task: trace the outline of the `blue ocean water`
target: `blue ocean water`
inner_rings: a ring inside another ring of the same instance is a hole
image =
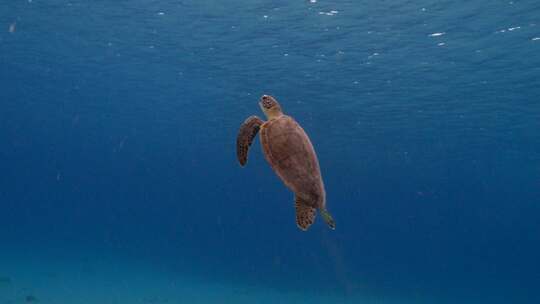
[[[13,303],[323,303],[540,303],[540,4],[536,1],[404,1],[244,1],[157,1],[7,0],[0,2],[0,303]],[[262,94],[272,94],[305,129],[318,152],[330,208],[338,227],[331,232],[319,218],[308,232],[299,231],[294,222],[293,197],[265,162],[257,139],[246,168],[238,166],[235,151],[236,132],[244,119],[253,114],[262,116],[257,103]]]

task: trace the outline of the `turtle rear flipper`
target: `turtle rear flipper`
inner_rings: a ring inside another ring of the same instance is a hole
[[[316,208],[312,207],[303,200],[297,196],[295,196],[296,221],[297,225],[301,230],[306,231],[314,222],[316,214]],[[327,209],[323,209],[319,209],[319,210],[323,219],[330,229],[335,230],[335,222],[333,218]]]
[[[320,211],[321,215],[328,226],[333,230],[335,230],[335,222],[333,218],[329,212],[325,209],[321,209]]]
[[[306,231],[314,222],[316,214],[316,209],[310,206],[303,202],[300,198],[296,196],[295,199],[296,221],[297,225],[301,230]]]
[[[265,122],[256,116],[251,116],[246,119],[240,128],[237,137],[237,158],[241,166],[245,166],[247,162],[248,152],[251,145],[261,126]]]

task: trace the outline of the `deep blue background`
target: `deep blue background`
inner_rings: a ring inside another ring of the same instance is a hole
[[[178,271],[275,288],[327,289],[345,294],[356,293],[394,294],[411,298],[427,295],[440,299],[466,299],[476,302],[539,303],[540,274],[540,38],[540,4],[536,1],[317,1],[141,1],[47,1],[2,1],[0,8],[0,248],[24,244],[36,247],[84,248],[98,252],[109,251],[167,264]],[[286,112],[296,118],[310,135],[318,153],[328,193],[328,206],[337,221],[337,231],[328,231],[320,221],[304,234],[295,227],[292,196],[267,166],[256,141],[247,168],[240,168],[235,158],[235,136],[240,123],[251,114],[261,115],[256,101],[264,93],[276,96]]]

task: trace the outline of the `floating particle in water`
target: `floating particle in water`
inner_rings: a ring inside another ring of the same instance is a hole
[[[439,46],[443,46],[446,44],[443,42],[436,44]]]
[[[318,1],[316,0],[309,0],[310,3],[315,3]]]
[[[165,13],[163,12],[159,12],[156,14],[161,15],[165,15]]]
[[[16,29],[16,22],[14,22],[11,24],[10,25],[8,29],[9,33],[14,33]]]
[[[437,33],[433,33],[428,36],[432,37],[436,37],[441,36],[447,34],[444,32],[435,32]]]
[[[540,37],[536,37],[534,38],[530,39],[533,41],[535,41],[540,40]]]
[[[267,15],[264,15],[263,18],[266,19],[270,16]]]

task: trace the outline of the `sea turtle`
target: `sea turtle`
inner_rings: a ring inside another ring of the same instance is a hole
[[[314,221],[317,208],[321,213],[322,217],[331,229],[335,229],[335,222],[326,208],[326,196],[318,160],[312,144],[308,136],[300,125],[291,117],[284,114],[278,102],[271,96],[263,95],[260,100],[259,105],[269,121],[264,121],[256,116],[251,116],[244,121],[240,128],[237,138],[237,157],[241,166],[245,166],[247,162],[248,151],[256,135],[260,130],[260,138],[263,152],[266,159],[274,171],[284,183],[295,195],[296,222],[298,227],[305,232]]]

